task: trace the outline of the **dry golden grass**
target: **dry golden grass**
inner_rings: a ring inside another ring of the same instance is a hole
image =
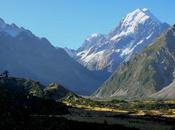
[[[103,107],[95,107],[88,105],[84,105],[80,104],[82,105],[78,104],[74,104],[74,105],[68,102],[64,102],[66,105],[71,106],[77,108],[85,109],[89,110],[98,111],[113,112],[124,113],[128,113],[128,111],[124,110],[114,109],[105,107],[101,108]]]
[[[82,104],[78,104],[64,101],[65,104],[72,107],[77,108],[88,110],[95,111],[113,112],[115,112],[121,114],[127,114],[128,112],[128,115],[133,116],[143,116],[147,115],[154,116],[164,117],[171,118],[175,118],[175,109],[148,109],[149,110],[142,108],[144,109],[135,109],[127,110],[129,109],[124,110],[126,109],[121,109],[115,108],[95,106]],[[174,99],[173,101],[163,101],[163,103],[168,104],[175,104],[175,103]],[[144,104],[155,103],[157,102],[155,101],[143,101]],[[130,102],[130,105],[134,105],[138,103],[139,102]]]
[[[138,110],[133,113],[129,115],[133,116],[145,116],[147,114],[142,110]]]

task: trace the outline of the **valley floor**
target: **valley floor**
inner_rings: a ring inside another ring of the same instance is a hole
[[[111,130],[175,130],[175,113],[173,108],[174,101],[168,102],[163,102],[164,106],[160,104],[157,106],[152,106],[155,102],[149,106],[143,101],[144,107],[142,106],[142,109],[135,106],[131,109],[131,106],[127,105],[126,109],[121,109],[124,102],[112,103],[111,102],[105,103],[101,103],[94,101],[80,98],[78,101],[77,99],[75,104],[75,100],[71,100],[73,104],[66,102],[67,106],[63,106],[61,110],[65,109],[69,111],[61,114],[53,112],[49,114],[41,113],[26,115],[24,114],[15,116],[11,116],[11,118],[1,118],[0,125],[0,129],[5,130],[36,130],[40,129],[45,130],[77,130],[81,129],[86,130],[94,129]],[[160,114],[160,112],[165,113],[169,113],[166,111],[170,111],[170,108],[172,111],[166,117],[165,114]],[[120,109],[114,108],[114,104],[120,104]],[[49,111],[54,107],[50,107],[45,110]],[[164,105],[168,103],[172,104],[170,106]],[[139,104],[138,100],[135,104]],[[56,109],[53,111],[61,111]],[[131,101],[130,104],[134,104]],[[166,106],[169,108],[166,110]],[[161,108],[156,108],[159,106]],[[78,102],[81,101],[81,103]]]
[[[174,118],[170,118],[154,116],[129,116],[129,115],[125,113],[98,111],[89,110],[74,108],[69,108],[70,114],[62,115],[48,115],[50,116],[42,115],[32,115],[32,119],[37,120],[41,120],[37,122],[41,123],[42,122],[43,124],[52,126],[53,128],[57,126],[59,128],[63,126],[64,127],[60,129],[66,130],[83,129],[97,129],[95,128],[106,130],[156,130],[174,130],[175,128],[175,120]],[[48,126],[45,127],[50,129]]]
[[[111,125],[116,125],[123,126],[126,128],[132,129],[147,130],[174,130],[175,128],[175,101],[152,101],[154,100],[132,101],[129,102],[125,101],[96,101],[89,99],[82,98],[76,99],[75,97],[70,99],[66,99],[62,102],[69,106],[69,108],[70,114],[65,115],[61,116],[69,120],[74,121],[89,123],[97,123],[102,125],[106,124]]]

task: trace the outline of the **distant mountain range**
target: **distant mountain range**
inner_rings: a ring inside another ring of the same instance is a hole
[[[106,35],[95,33],[90,36],[85,40],[83,44],[79,49],[75,51],[66,49],[66,50],[70,56],[74,57],[77,61],[86,67],[90,70],[100,70],[104,71],[112,72],[122,63],[129,60],[134,54],[138,53],[145,47],[149,44],[153,42],[156,37],[157,37],[169,27],[168,23],[163,23],[158,20],[148,9],[144,8],[145,9],[137,9],[132,12],[131,12],[124,17],[119,23],[116,28]]]
[[[131,12],[124,17],[117,26],[116,28],[106,35],[95,33],[85,39],[85,41],[79,49],[75,50],[67,48],[59,48],[55,47],[45,38],[40,38],[36,36],[30,31],[19,27],[14,24],[7,24],[0,18],[0,24],[0,71],[8,70],[12,76],[27,78],[41,82],[43,85],[42,92],[46,92],[51,98],[56,100],[57,97],[67,95],[67,93],[75,93],[81,95],[89,95],[93,93],[93,97],[106,99],[127,99],[131,100],[136,99],[150,98],[159,99],[175,99],[174,90],[175,48],[174,44],[175,42],[175,24],[172,28],[166,23],[160,22],[148,9],[144,8],[145,9],[137,9]],[[51,82],[56,83],[54,84],[47,85]]]
[[[175,95],[175,85],[174,81],[175,79],[174,75],[175,69],[175,25],[170,29],[169,29],[166,33],[161,35],[156,39],[154,43],[153,43],[147,47],[139,54],[135,56],[128,62],[127,62],[119,67],[105,83],[94,93],[95,97],[102,98],[110,98],[133,99],[152,98],[159,99],[163,100],[162,99],[166,100],[175,98],[174,93]]]
[[[101,73],[99,74],[90,71],[78,63],[67,54],[64,49],[60,48],[56,48],[45,38],[40,38],[36,36],[30,31],[23,28],[20,28],[14,24],[9,24],[5,23],[1,18],[0,20],[0,63],[1,61],[0,68],[0,72],[7,70],[14,76],[28,78],[39,81],[46,85],[51,82],[59,83],[65,86],[69,89],[77,93],[78,94],[82,94],[86,95],[90,94],[98,88],[98,86],[102,84],[105,79],[101,78]]]

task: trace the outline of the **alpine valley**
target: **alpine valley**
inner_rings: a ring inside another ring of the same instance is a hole
[[[96,72],[92,72],[88,70],[73,59],[61,48],[57,48],[52,45],[46,38],[40,38],[36,36],[30,31],[23,28],[20,28],[14,24],[9,25],[5,23],[1,18],[0,21],[0,60],[1,62],[0,67],[0,71],[7,70],[14,76],[19,77],[27,78],[39,81],[46,85],[51,82],[60,83],[65,86],[69,89],[79,94],[89,95],[99,87],[103,83],[105,79],[101,75],[103,74]]]
[[[54,43],[50,43],[46,38],[38,37],[29,30],[18,26],[13,23],[9,24],[0,18],[0,114],[0,129],[5,130],[77,130],[81,129],[124,130],[175,130],[175,25],[171,25],[158,19],[148,8],[139,8],[125,15],[113,30],[107,34],[94,33],[86,38],[81,46],[77,50],[66,48],[56,47]],[[44,17],[49,16],[44,13]],[[55,12],[54,17],[58,16]],[[61,15],[58,20],[62,19]],[[166,10],[162,11],[166,14]],[[51,7],[49,2],[48,7]],[[30,11],[34,8],[32,6]]]

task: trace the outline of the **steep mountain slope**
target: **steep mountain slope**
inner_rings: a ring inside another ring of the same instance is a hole
[[[1,62],[0,67],[0,71],[8,70],[12,75],[19,77],[29,78],[34,80],[39,81],[44,84],[47,84],[51,82],[59,83],[71,90],[79,94],[85,94],[87,95],[93,92],[104,80],[98,75],[98,76],[88,70],[78,63],[73,59],[61,48],[56,48],[45,38],[40,38],[36,36],[26,29],[17,27],[15,24],[10,25],[5,23],[1,18],[0,21],[0,60]]]
[[[77,55],[76,59],[82,64],[86,67],[91,70],[102,70],[107,69],[107,71],[112,72],[117,68],[122,62],[127,61],[132,57],[132,55],[139,52],[150,43],[158,36],[163,32],[169,27],[169,25],[165,23],[161,23],[148,9],[138,9],[128,14],[122,19],[118,25],[113,31],[106,35],[99,34],[97,33],[93,34],[86,39],[83,44],[77,51]]]
[[[173,82],[174,78],[175,60],[175,24],[173,27],[164,34],[163,34],[153,43],[143,50],[141,54],[137,55],[130,60],[130,61],[125,63],[119,67],[107,81],[103,84],[101,88],[96,91],[95,96],[101,98],[115,98],[134,99],[138,99],[148,97],[152,95],[153,93],[157,92]]]
[[[76,59],[77,55],[77,54],[76,50],[67,48],[66,46],[64,49],[69,56]]]
[[[171,84],[161,90],[154,94],[149,97],[159,100],[174,100],[175,98],[175,82],[174,80]]]

